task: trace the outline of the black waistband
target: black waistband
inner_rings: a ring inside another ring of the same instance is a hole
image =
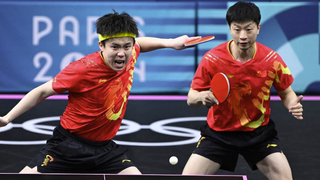
[[[82,143],[92,146],[100,147],[107,146],[113,144],[115,143],[111,140],[103,141],[99,142],[101,141],[92,141],[81,137],[73,133],[71,133],[67,130],[65,129],[59,124],[56,128],[59,132],[65,136],[73,139]]]

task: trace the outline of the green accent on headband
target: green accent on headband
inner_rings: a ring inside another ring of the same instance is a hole
[[[121,33],[110,36],[107,35],[103,36],[100,34],[99,35],[99,40],[100,42],[105,40],[108,39],[112,38],[127,37],[133,37],[135,40],[136,36],[132,33],[131,33],[123,32],[125,33]]]

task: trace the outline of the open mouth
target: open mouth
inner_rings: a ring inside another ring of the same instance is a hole
[[[125,62],[124,60],[115,60],[115,66],[118,68],[122,68],[124,66]]]

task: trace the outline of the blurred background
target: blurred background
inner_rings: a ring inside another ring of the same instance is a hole
[[[225,17],[228,7],[235,3],[230,1],[194,1],[189,0],[179,1],[168,1],[164,0],[156,1],[83,1],[79,0],[59,1],[12,1],[0,1],[0,52],[1,56],[0,77],[0,93],[24,93],[54,77],[58,72],[71,62],[77,60],[85,55],[99,50],[98,45],[98,38],[95,27],[95,20],[102,15],[113,12],[112,9],[121,12],[125,11],[135,18],[140,30],[140,36],[149,36],[165,38],[173,38],[186,34],[190,36],[201,36],[216,35],[215,40],[190,49],[179,51],[167,49],[141,54],[137,61],[131,94],[187,94],[196,68],[205,52],[219,44],[231,39]],[[260,8],[262,16],[261,22],[262,26],[257,41],[268,46],[280,54],[290,69],[295,79],[292,87],[299,94],[320,94],[319,35],[319,1],[312,0],[304,1],[264,1],[254,1]]]

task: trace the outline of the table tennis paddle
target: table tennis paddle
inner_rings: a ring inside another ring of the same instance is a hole
[[[196,39],[190,40],[184,43],[185,48],[186,47],[195,46],[199,44],[207,42],[214,39],[216,37],[214,36],[207,36],[205,37],[198,38]]]
[[[216,99],[218,100],[219,104],[225,101],[229,95],[230,91],[230,84],[228,78],[224,73],[220,72],[216,74],[215,74],[211,81],[210,88],[211,86],[211,90]]]

